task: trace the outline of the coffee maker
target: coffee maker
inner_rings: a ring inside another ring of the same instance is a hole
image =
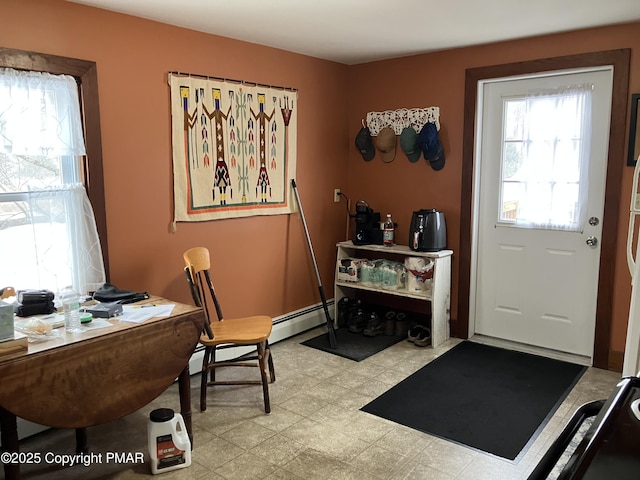
[[[363,200],[359,200],[356,205],[355,221],[356,225],[355,234],[352,242],[356,245],[376,244],[379,245],[383,245],[383,230],[380,229],[380,212],[375,212],[370,207],[367,202]]]

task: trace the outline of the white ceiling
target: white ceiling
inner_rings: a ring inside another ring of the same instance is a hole
[[[640,21],[640,0],[369,0],[68,0],[74,3],[84,4],[213,34],[268,46],[349,65],[434,51],[598,26]]]

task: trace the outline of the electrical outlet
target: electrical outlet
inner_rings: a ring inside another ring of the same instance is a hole
[[[340,196],[341,192],[340,189],[336,188],[335,190],[334,188],[334,201],[335,203],[339,203],[340,201]]]

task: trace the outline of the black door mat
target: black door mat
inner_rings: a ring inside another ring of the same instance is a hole
[[[586,370],[584,366],[530,354],[465,341],[454,347],[365,406],[361,410],[412,428],[466,445],[513,461],[539,428],[544,426]]]
[[[353,360],[358,362],[391,346],[406,338],[406,336],[395,336],[379,335],[371,337],[349,332],[348,328],[335,329],[337,344],[337,348],[332,349],[329,344],[328,334],[324,333],[301,343],[301,344],[336,355]]]

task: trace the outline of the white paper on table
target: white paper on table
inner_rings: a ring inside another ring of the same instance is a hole
[[[92,330],[109,327],[113,327],[113,324],[105,319],[99,318],[94,317],[91,322],[86,323],[82,323],[80,327],[82,331],[87,330]]]
[[[159,317],[165,317],[171,315],[172,311],[175,306],[174,304],[169,304],[165,305],[146,305],[142,306],[128,305],[123,306],[123,313],[116,318],[121,321],[136,323],[140,323],[152,318]]]

